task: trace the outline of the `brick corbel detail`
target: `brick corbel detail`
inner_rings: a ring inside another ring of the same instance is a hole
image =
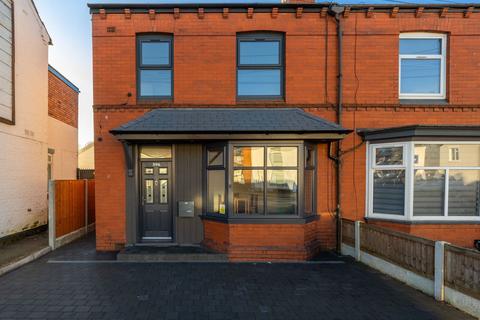
[[[180,19],[180,8],[174,8],[174,12],[173,15],[174,19]]]
[[[346,7],[344,11],[343,16],[345,19],[349,17],[351,10],[351,8],[350,7]]]
[[[131,19],[131,10],[129,9],[124,9],[125,20],[126,19]]]
[[[296,18],[298,19],[302,17],[303,11],[303,7],[298,7],[296,10]]]
[[[253,17],[254,12],[254,8],[248,8],[247,11],[247,17],[248,19],[252,19]]]
[[[393,8],[392,9],[390,15],[391,18],[396,18],[399,12],[399,7],[395,7]]]
[[[156,13],[154,9],[150,9],[149,12],[149,19],[151,20],[155,20],[156,16]]]
[[[226,19],[229,17],[229,8],[223,8],[222,16],[225,20]]]
[[[417,8],[415,15],[416,18],[420,18],[422,16],[424,9],[424,7],[421,7]]]
[[[470,17],[474,10],[474,7],[470,7],[465,11],[464,16],[464,18],[470,18]]]
[[[328,10],[328,8],[327,7],[323,7],[320,13],[320,17],[324,18],[325,17],[326,17]]]
[[[366,17],[369,18],[373,18],[374,16],[374,7],[369,7],[366,13]]]
[[[106,14],[106,10],[104,9],[100,9],[99,12],[100,18],[103,20],[105,20],[107,15]]]
[[[204,8],[198,8],[198,12],[197,15],[199,19],[204,19],[205,15],[205,12]]]
[[[444,7],[441,11],[439,17],[442,18],[446,18],[446,17],[448,13],[449,8],[448,7]]]
[[[273,7],[275,8],[272,8],[271,17],[272,19],[276,19],[278,16],[279,9],[277,7]]]

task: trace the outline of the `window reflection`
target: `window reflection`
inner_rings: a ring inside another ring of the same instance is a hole
[[[445,170],[415,170],[414,191],[414,199],[413,216],[444,216],[444,204],[445,182]]]
[[[480,216],[480,170],[450,170],[449,175],[449,184],[448,213],[449,216]]]
[[[207,207],[209,213],[225,214],[225,170],[208,170],[207,175],[208,187],[207,185],[208,199],[207,198],[208,209]]]
[[[169,146],[142,146],[140,150],[140,155],[141,159],[170,159],[172,155],[171,154],[171,147]]]
[[[264,214],[264,170],[234,170],[233,192],[234,202],[234,207],[233,209],[235,214]]]
[[[267,213],[270,214],[280,214],[278,215],[288,214],[292,215],[297,213],[297,193],[298,189],[297,182],[297,170],[267,170]]]
[[[383,214],[404,215],[405,189],[405,170],[375,170],[373,176],[373,212]]]
[[[401,147],[380,147],[375,149],[375,161],[376,165],[402,165],[403,163],[403,147],[399,146]]]
[[[263,167],[264,163],[264,147],[234,147],[234,165],[237,167]]]
[[[293,166],[297,166],[298,151],[296,147],[268,147],[267,150],[268,150],[267,159],[268,166],[275,167]]]
[[[480,166],[480,144],[462,144],[458,145],[444,144],[415,144],[415,150],[416,166],[427,167],[475,167]]]

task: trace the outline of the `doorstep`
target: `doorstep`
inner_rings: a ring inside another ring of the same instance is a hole
[[[229,257],[225,254],[220,254],[199,246],[181,246],[177,245],[163,246],[154,246],[143,245],[137,246],[126,247],[117,254],[117,261],[142,262],[227,262]]]

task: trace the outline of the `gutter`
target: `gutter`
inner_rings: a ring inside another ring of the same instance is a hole
[[[343,26],[341,16],[345,9],[345,7],[336,5],[330,5],[328,12],[329,14],[334,17],[337,27],[337,111],[337,124],[342,127],[343,101]],[[342,217],[341,206],[341,174],[342,170],[341,155],[341,143],[339,140],[335,156],[331,156],[331,143],[329,146],[329,158],[335,162],[336,168],[336,203],[337,201],[336,210],[336,249],[339,254],[341,251],[341,221]]]

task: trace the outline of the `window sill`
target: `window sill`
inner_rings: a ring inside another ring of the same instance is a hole
[[[319,215],[311,215],[307,217],[300,217],[296,216],[286,217],[226,217],[228,216],[223,217],[214,215],[201,215],[201,220],[207,220],[220,222],[230,224],[305,224],[319,219]]]
[[[447,105],[449,104],[448,100],[442,98],[440,99],[410,99],[401,98],[399,101],[400,105]]]
[[[467,225],[475,225],[480,224],[480,220],[446,220],[442,219],[436,220],[410,220],[392,219],[384,218],[370,217],[366,217],[365,220],[368,221],[374,221],[394,223],[400,224],[411,225],[421,225],[438,224],[442,224],[449,225],[447,224],[458,225],[464,224]]]
[[[154,98],[138,97],[137,100],[137,104],[151,105],[154,104],[170,104],[173,102],[173,98],[161,98],[163,97]]]
[[[264,98],[266,99],[258,98],[237,98],[236,103],[239,105],[256,105],[260,104],[264,105],[266,104],[275,105],[282,105],[286,104],[285,100],[282,98]]]

